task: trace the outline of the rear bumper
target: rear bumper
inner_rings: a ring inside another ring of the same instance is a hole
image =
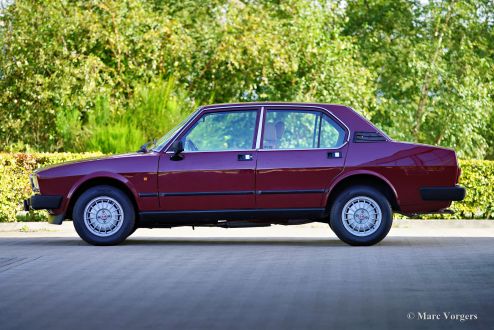
[[[420,189],[421,199],[428,201],[460,201],[464,199],[466,191],[464,187],[457,185],[453,187],[425,187]]]
[[[35,210],[40,210],[45,209],[47,210],[56,209],[60,207],[63,197],[58,195],[34,195],[24,201],[24,211]]]

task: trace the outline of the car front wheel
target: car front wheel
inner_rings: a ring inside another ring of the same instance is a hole
[[[381,241],[388,233],[392,224],[392,210],[389,202],[385,196],[375,188],[364,186],[354,186],[345,190],[337,196],[331,208],[330,215],[330,227],[341,240],[351,245],[372,245]]]
[[[94,245],[113,245],[118,244],[126,239],[134,229],[135,225],[135,211],[132,203],[126,194],[120,190],[111,186],[97,186],[89,189],[82,194],[77,200],[74,206],[73,214],[74,226],[80,237],[87,242]]]

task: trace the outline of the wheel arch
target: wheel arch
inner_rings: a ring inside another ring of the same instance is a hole
[[[136,214],[136,219],[137,221],[139,207],[138,206],[135,189],[133,187],[129,187],[129,181],[124,178],[120,178],[117,176],[113,176],[102,174],[97,174],[79,181],[68,194],[68,204],[65,216],[66,219],[73,219],[73,208],[77,200],[84,192],[93,187],[103,185],[111,186],[116,188],[120,190],[125,193],[132,203]]]
[[[356,185],[365,185],[377,188],[387,198],[391,205],[393,211],[399,211],[400,209],[398,196],[392,184],[384,177],[374,172],[362,171],[351,173],[341,177],[330,186],[329,192],[326,198],[326,209],[329,211],[337,195],[348,187]]]

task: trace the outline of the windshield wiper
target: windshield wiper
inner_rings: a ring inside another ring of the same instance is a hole
[[[149,152],[149,150],[148,146],[152,146],[156,144],[156,139],[154,139],[140,146],[139,150],[136,151],[139,153],[145,153]]]
[[[136,151],[139,153],[147,153],[148,151],[147,146],[152,142],[148,142],[140,146],[139,150]]]

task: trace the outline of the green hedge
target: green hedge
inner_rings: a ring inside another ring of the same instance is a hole
[[[17,153],[13,154],[7,153],[0,153],[0,173],[3,173],[0,177],[0,222],[13,222],[17,220],[24,221],[45,221],[47,213],[44,211],[32,211],[26,214],[22,210],[22,201],[32,194],[29,182],[29,175],[37,168],[66,161],[82,159],[101,155],[101,153],[83,153],[79,154],[73,153],[31,153],[33,154]]]
[[[493,186],[494,182],[494,161],[480,160],[460,160],[460,165],[462,172],[460,179],[460,184],[464,186],[467,192],[465,200],[461,202],[457,202],[453,203],[452,208],[456,213],[452,215],[444,215],[443,218],[462,219],[494,219],[494,190]],[[437,214],[430,218],[440,218]]]
[[[0,153],[0,195],[0,222],[27,221],[46,221],[46,213],[42,211],[36,212],[32,211],[27,214],[22,214],[22,200],[26,198],[32,194],[29,183],[29,175],[36,168],[65,161],[81,159],[101,155],[100,153],[84,153],[80,154],[70,153],[38,153],[28,154],[20,153],[14,154]],[[457,212],[452,215],[427,215],[422,218],[482,219],[494,219],[494,197],[492,184],[494,183],[494,161],[468,160],[463,160],[459,162],[463,172],[459,182],[467,188],[467,195],[465,201],[453,204],[452,208]]]

